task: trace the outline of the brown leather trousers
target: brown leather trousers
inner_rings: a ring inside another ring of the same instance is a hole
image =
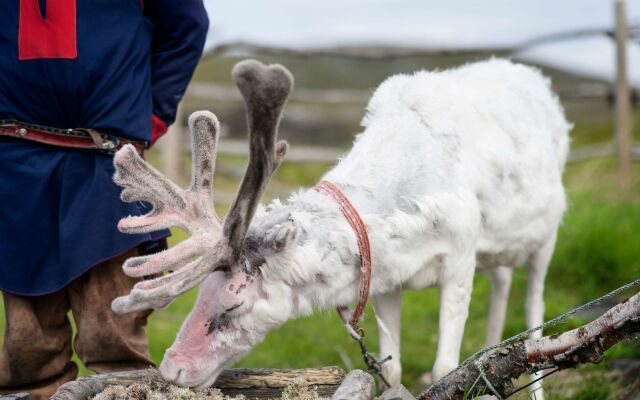
[[[98,373],[143,368],[153,365],[148,352],[146,330],[148,311],[135,314],[117,315],[111,311],[110,304],[115,297],[128,293],[137,280],[126,276],[121,269],[122,263],[128,258],[139,254],[136,249],[123,255],[105,262],[93,268],[60,291],[48,295],[32,297],[19,296],[3,292],[6,320],[3,346],[0,355],[0,393],[29,392],[33,400],[48,399],[60,385],[75,378],[79,369],[71,359],[73,350],[88,369]],[[72,325],[67,315],[70,310],[78,333],[72,339]]]

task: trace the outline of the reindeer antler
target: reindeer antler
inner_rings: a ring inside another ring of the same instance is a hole
[[[156,254],[128,259],[123,268],[127,275],[137,277],[155,274],[170,270],[174,271],[161,277],[136,284],[129,295],[115,299],[111,308],[119,314],[151,308],[159,308],[168,305],[174,298],[202,282],[208,274],[218,269],[239,268],[243,263],[243,246],[245,236],[260,199],[271,176],[282,160],[287,150],[286,142],[277,140],[277,130],[282,110],[293,85],[293,79],[290,73],[280,65],[267,66],[252,59],[235,64],[232,75],[245,100],[249,125],[250,155],[248,165],[237,194],[222,225],[212,206],[213,196],[211,185],[214,171],[218,126],[218,121],[214,114],[204,111],[193,113],[189,119],[192,142],[193,164],[191,186],[186,191],[180,188],[140,158],[133,146],[125,146],[113,157],[116,170],[114,181],[124,188],[121,195],[123,201],[147,201],[153,205],[153,209],[148,215],[124,218],[117,226],[124,233],[141,233],[172,227],[180,227],[189,233],[190,237],[176,246]]]
[[[276,141],[279,122],[282,111],[293,85],[293,78],[287,69],[279,65],[267,67],[255,60],[246,60],[235,65],[231,76],[241,92],[246,104],[250,146],[249,162],[235,198],[225,219],[224,228],[224,236],[228,238],[230,246],[233,250],[234,261],[239,262],[242,256],[244,239],[249,225],[264,191],[272,175],[283,159],[288,147],[286,140]]]

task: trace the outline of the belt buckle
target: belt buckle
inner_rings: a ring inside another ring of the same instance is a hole
[[[74,130],[85,132],[90,136],[97,148],[103,150],[112,151],[116,148],[118,144],[117,140],[109,138],[108,136],[104,136],[98,132],[92,129],[81,128],[77,128]]]

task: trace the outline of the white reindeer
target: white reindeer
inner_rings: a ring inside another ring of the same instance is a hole
[[[494,281],[488,342],[495,342],[501,337],[512,266],[528,266],[526,323],[529,328],[542,323],[544,279],[566,203],[561,177],[568,149],[568,123],[547,79],[534,69],[495,58],[448,71],[392,76],[376,90],[363,121],[364,129],[351,150],[324,178],[339,187],[357,209],[368,231],[373,261],[371,295],[379,327],[381,356],[393,356],[383,367],[385,378],[392,383],[400,382],[400,312],[402,291],[440,287],[439,340],[433,375],[436,380],[457,366],[475,270],[490,271]],[[133,148],[124,148],[115,155],[115,182],[124,187],[123,201],[149,201],[156,207],[148,216],[123,218],[118,227],[124,232],[146,232],[172,226],[182,227],[192,237],[159,254],[129,259],[123,268],[129,276],[143,276],[169,270],[175,271],[156,279],[138,283],[129,295],[115,300],[112,308],[119,313],[165,306],[175,297],[200,283],[200,292],[195,306],[159,367],[164,378],[182,386],[205,387],[212,385],[220,371],[250,351],[267,333],[287,320],[312,313],[313,307],[324,309],[352,304],[357,296],[360,264],[356,236],[334,200],[314,190],[304,190],[255,212],[266,184],[286,153],[286,142],[276,142],[278,120],[292,86],[292,78],[285,68],[246,61],[235,66],[233,76],[247,104],[250,139],[250,161],[237,195],[224,222],[212,211],[212,182],[218,127],[217,117],[208,112],[196,112],[188,119],[193,138],[193,183],[187,191],[176,186],[142,160]]]

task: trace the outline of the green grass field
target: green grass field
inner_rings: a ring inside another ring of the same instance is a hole
[[[565,180],[569,195],[570,205],[559,234],[558,243],[549,273],[546,289],[546,320],[640,277],[640,171],[640,165],[634,165],[635,190],[624,197],[618,193],[615,184],[615,162],[611,159],[599,159],[572,165],[567,168]],[[240,362],[238,366],[296,368],[324,365],[337,365],[345,367],[344,357],[356,367],[363,367],[356,344],[350,340],[334,311],[318,311],[315,315],[289,322],[273,332],[245,358]],[[405,292],[403,303],[402,355],[404,384],[416,392],[421,388],[418,382],[420,375],[431,368],[434,359],[437,339],[438,289],[429,289],[419,292]],[[182,321],[192,306],[196,292],[192,291],[179,298],[168,308],[156,312],[151,316],[149,326],[150,350],[153,360],[159,363],[166,348],[171,344]],[[490,286],[486,276],[478,275],[475,280],[469,319],[466,326],[462,355],[466,357],[483,347]],[[524,330],[523,306],[526,283],[526,271],[519,269],[515,271],[505,335],[510,336]],[[328,166],[320,165],[308,166],[285,164],[274,179],[275,184],[311,185]],[[605,399],[616,386],[595,384],[592,378],[578,393],[580,399]],[[614,347],[608,354],[608,358],[640,358],[640,344],[628,342]],[[377,348],[375,323],[372,312],[368,309],[364,323],[367,334],[367,342],[373,349]],[[577,326],[588,321],[574,318],[553,330],[562,331]],[[603,370],[603,366],[584,366],[579,370],[589,374]],[[171,245],[185,238],[184,234],[177,230],[171,239]],[[215,185],[233,185],[230,179],[220,177]],[[558,392],[555,398],[569,398]],[[548,383],[553,391],[553,379],[549,379]]]
[[[615,184],[615,162],[609,159],[599,159],[568,166],[565,179],[569,194],[570,206],[560,231],[557,248],[550,268],[546,289],[546,319],[550,319],[611,290],[640,276],[640,193],[638,189],[626,196],[618,195]],[[291,321],[272,333],[244,359],[238,366],[297,368],[324,365],[344,365],[341,353],[350,359],[354,366],[362,368],[357,347],[347,335],[333,310],[319,311],[313,316]],[[405,292],[403,303],[402,354],[404,383],[415,391],[419,388],[418,377],[430,369],[434,360],[437,339],[438,289],[429,289],[419,292]],[[152,357],[157,361],[161,360],[164,350],[171,344],[180,323],[190,308],[195,298],[195,291],[178,299],[167,309],[156,312],[151,318],[149,329]],[[475,279],[469,319],[466,327],[462,353],[465,358],[483,347],[490,288],[489,279],[479,274]],[[505,336],[511,336],[524,330],[524,297],[526,285],[526,273],[522,268],[515,271]],[[637,342],[619,344],[608,353],[609,358],[640,358],[640,346]],[[372,311],[368,309],[364,323],[369,346],[376,348],[376,330]],[[552,331],[564,331],[589,321],[577,318],[573,318]],[[172,239],[173,243],[183,239],[182,234],[178,232]],[[640,165],[635,164],[635,177],[640,176]],[[580,370],[591,371],[599,367],[584,366]],[[276,180],[291,172],[281,171]],[[309,181],[299,183],[310,185],[313,181],[309,175]],[[638,179],[635,187],[640,188]]]
[[[635,189],[627,195],[619,195],[615,183],[615,162],[611,159],[597,159],[568,166],[565,177],[570,205],[559,234],[558,243],[549,273],[546,289],[546,319],[552,318],[608,291],[640,277],[640,171],[640,164],[634,165]],[[324,365],[337,365],[345,367],[345,357],[356,367],[363,367],[356,344],[350,340],[334,311],[318,311],[315,315],[289,322],[273,332],[245,358],[240,362],[238,366],[296,368]],[[437,339],[438,289],[429,289],[419,292],[405,292],[403,303],[402,356],[404,384],[416,392],[421,388],[418,382],[420,375],[431,368],[434,360]],[[192,306],[196,292],[192,291],[180,297],[168,308],[156,312],[151,316],[149,326],[150,350],[153,360],[159,363],[166,348],[171,344],[182,321]],[[482,348],[485,334],[490,285],[486,276],[478,275],[475,280],[469,319],[466,326],[462,355],[466,357]],[[515,271],[505,335],[510,336],[524,330],[523,306],[526,283],[526,271],[519,269]],[[310,186],[330,166],[316,165],[285,164],[274,178],[274,185]],[[599,384],[597,379],[589,379],[575,397],[567,397],[558,392],[554,398],[605,399],[616,386]],[[608,352],[608,358],[640,358],[640,345],[637,341],[620,344]],[[367,342],[373,349],[377,348],[375,323],[372,312],[368,309],[364,323],[367,334]],[[553,330],[562,331],[577,326],[588,321],[574,318]],[[231,178],[219,176],[214,187],[236,184]],[[588,374],[604,370],[602,366],[584,366],[579,369]],[[182,231],[175,231],[170,244],[185,239]],[[223,157],[219,163],[231,163],[240,161]],[[553,378],[547,384],[553,389]]]

